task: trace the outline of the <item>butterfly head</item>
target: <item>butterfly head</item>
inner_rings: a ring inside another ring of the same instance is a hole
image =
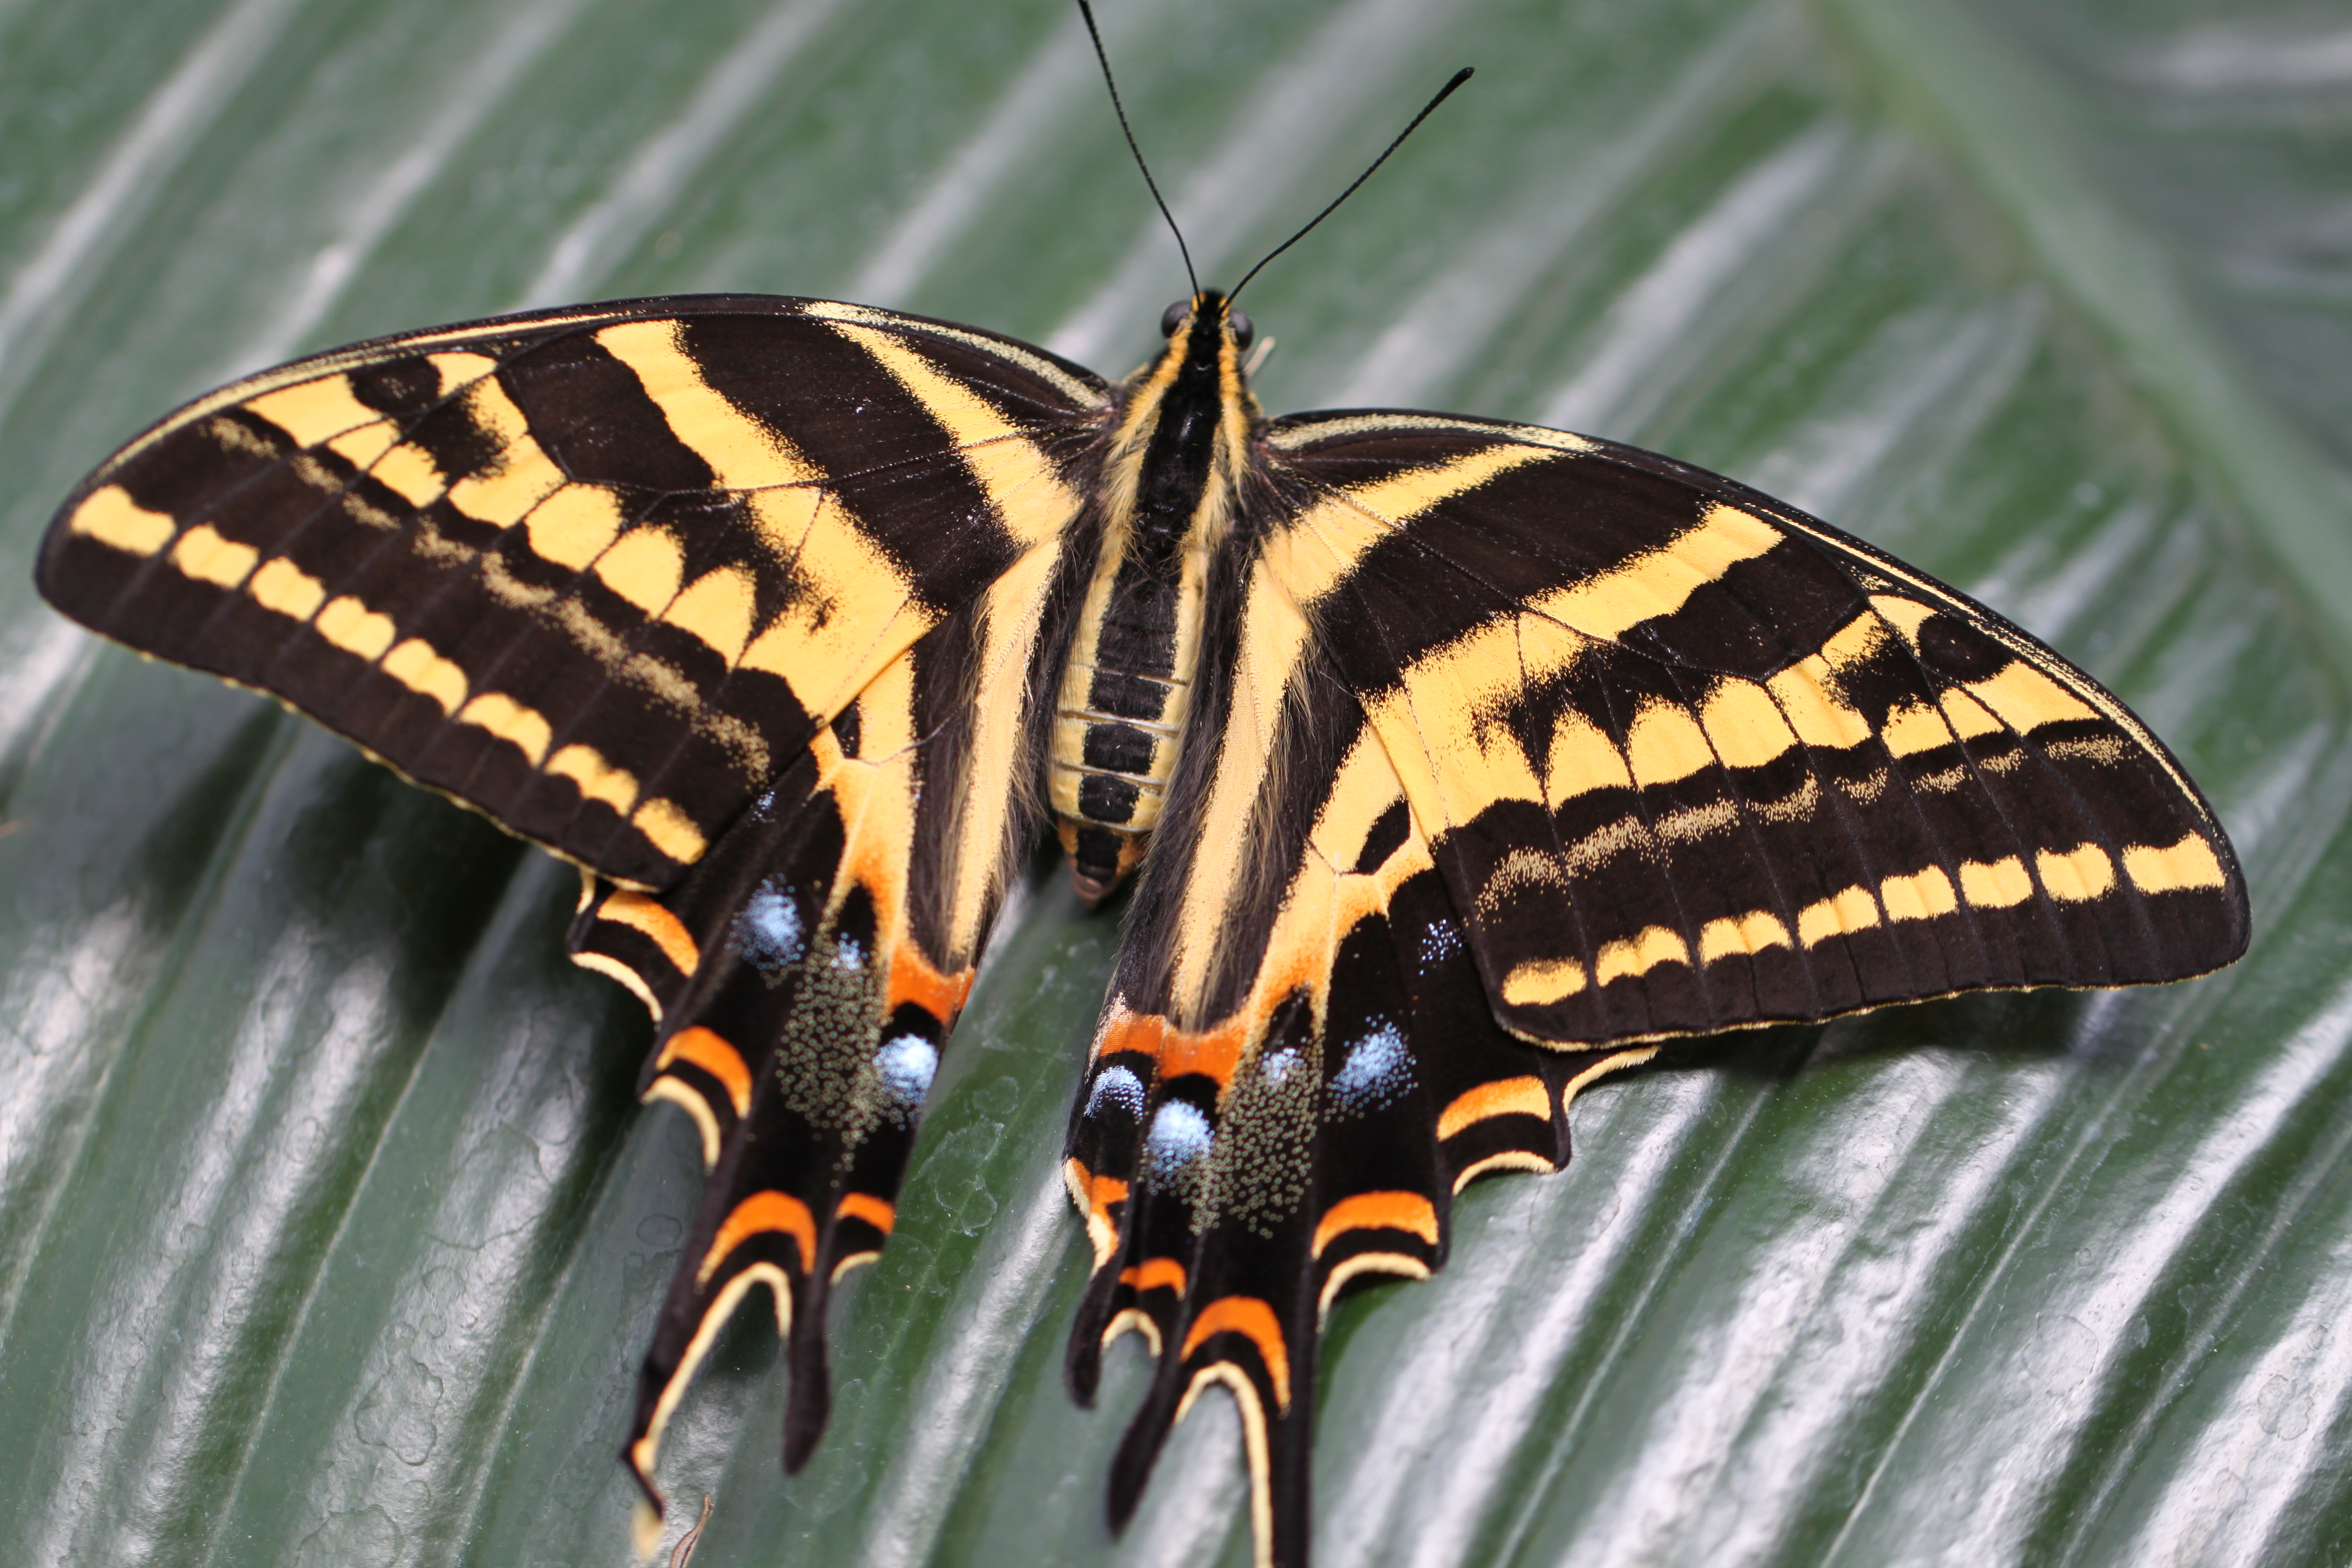
[[[1255,327],[1247,314],[1230,305],[1227,296],[1214,289],[1203,289],[1168,305],[1160,324],[1168,344],[1157,360],[1136,379],[1166,385],[1187,381],[1200,391],[1237,397],[1241,394],[1248,353],[1255,340]]]
[[[1137,466],[1157,433],[1164,433],[1180,445],[1196,441],[1208,470],[1223,481],[1209,487],[1220,509],[1231,486],[1238,481],[1248,431],[1264,416],[1246,386],[1246,359],[1255,336],[1254,324],[1218,290],[1203,289],[1169,305],[1160,323],[1168,343],[1161,353],[1128,380],[1125,415],[1114,441],[1108,480],[1114,491],[1125,491],[1138,476],[1126,470]]]
[[[1253,344],[1255,334],[1254,324],[1246,313],[1229,304],[1226,297],[1213,290],[1207,290],[1171,303],[1161,316],[1160,331],[1172,343],[1180,330],[1188,328],[1194,321],[1222,321],[1234,341],[1234,349],[1245,353]]]

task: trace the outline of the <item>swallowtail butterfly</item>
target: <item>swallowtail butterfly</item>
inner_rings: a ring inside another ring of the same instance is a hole
[[[1065,1174],[1094,1254],[1066,1363],[1073,1392],[1089,1400],[1105,1343],[1133,1331],[1158,1369],[1110,1470],[1113,1522],[1131,1513],[1165,1436],[1205,1386],[1222,1383],[1242,1410],[1260,1562],[1307,1561],[1309,1427],[1318,1327],[1350,1281],[1439,1268],[1454,1195],[1486,1172],[1559,1168],[1576,1092],[1671,1038],[1988,988],[2165,982],[2230,963],[2248,942],[2247,895],[2221,826],[2165,746],[2095,681],[1993,612],[1860,542],[1729,479],[1610,441],[1488,418],[1381,409],[1265,416],[1244,372],[1252,324],[1208,289],[1169,308],[1164,353],[1121,383],[976,328],[830,300],[670,297],[542,311],[379,339],[267,371],[195,400],[111,456],[64,504],[41,548],[39,588],[66,615],[137,649],[261,689],[583,870],[572,954],[637,994],[657,1022],[642,1091],[692,1118],[709,1174],[644,1369],[625,1457],[650,1498],[662,1428],[715,1331],[756,1285],[771,1290],[789,1342],[788,1469],[813,1451],[829,1407],[824,1327],[832,1286],[886,1245],[919,1111],[1013,868],[1049,819],[1090,900],[1133,882],[1121,950],[1069,1128]]]

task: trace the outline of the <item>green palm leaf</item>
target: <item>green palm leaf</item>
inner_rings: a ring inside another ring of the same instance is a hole
[[[2352,287],[2345,279],[2352,33],[2282,0],[2195,23],[2147,0],[1105,0],[1132,113],[1209,279],[1228,279],[1334,191],[1456,64],[1481,75],[1344,214],[1253,287],[1270,408],[1392,402],[1559,422],[1672,451],[1804,504],[1987,597],[2113,683],[2181,753],[2229,822],[2254,885],[2256,946],[2233,971],[2165,991],[1988,997],[1691,1045],[1580,1101],[1571,1170],[1475,1188],[1438,1282],[1370,1290],[1339,1311],[1318,1392],[1318,1547],[1329,1563],[2335,1563],[2352,1553],[2351,859],[2345,674],[2352,668]],[[977,321],[1122,372],[1183,283],[1060,0],[1000,5],[231,0],[188,7],[0,5],[0,1547],[11,1563],[616,1565],[628,1560],[625,1400],[699,1179],[690,1128],[627,1100],[646,1026],[633,1002],[560,958],[572,875],[253,698],[92,645],[37,605],[26,573],[49,507],[112,445],[181,397],[264,361],[372,333],[571,298],[716,289],[835,294]],[[1142,1385],[1140,1354],[1114,1356],[1097,1412],[1068,1404],[1058,1357],[1085,1261],[1054,1165],[1114,936],[1044,868],[1005,931],[935,1092],[891,1248],[835,1309],[835,1424],[802,1477],[776,1475],[782,1396],[771,1336],[746,1314],[673,1426],[664,1467],[681,1500],[718,1499],[700,1563],[1151,1563],[1248,1560],[1235,1426],[1215,1400],[1180,1434],[1124,1541],[1099,1522],[1108,1450]]]

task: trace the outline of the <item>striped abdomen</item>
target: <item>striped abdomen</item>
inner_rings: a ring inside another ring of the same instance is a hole
[[[1192,695],[1192,666],[1199,644],[1202,582],[1197,556],[1186,552],[1158,561],[1131,554],[1105,559],[1090,587],[1056,705],[1049,764],[1049,798],[1082,892],[1092,899],[1106,893],[1132,868],[1159,815]]]

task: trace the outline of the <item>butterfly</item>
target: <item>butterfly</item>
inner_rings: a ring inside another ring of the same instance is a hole
[[[2180,765],[2116,698],[1999,615],[1861,542],[1727,479],[1605,439],[1468,416],[1370,409],[1266,417],[1247,385],[1254,326],[1223,292],[1199,288],[1166,311],[1163,352],[1123,382],[977,328],[831,300],[681,296],[546,310],[383,338],[266,371],[196,400],[131,440],[67,499],[41,547],[39,588],[65,614],[130,647],[262,690],[583,870],[572,956],[637,994],[656,1021],[641,1093],[682,1110],[700,1136],[707,1186],[642,1368],[625,1457],[654,1509],[660,1435],[716,1332],[762,1286],[787,1346],[786,1468],[813,1452],[829,1409],[824,1325],[832,1287],[887,1245],[919,1111],[1012,878],[1047,822],[1090,902],[1131,888],[1118,961],[1070,1121],[1064,1172],[1093,1256],[1066,1361],[1072,1392],[1091,1401],[1106,1345],[1135,1333],[1157,1369],[1109,1468],[1113,1524],[1131,1515],[1169,1431],[1213,1384],[1240,1407],[1259,1561],[1306,1563],[1313,1375],[1321,1323],[1351,1284],[1441,1268],[1454,1196],[1482,1173],[1561,1167],[1574,1096],[1668,1039],[1987,988],[2163,982],[2230,963],[2248,942],[2247,895],[2227,837]]]

